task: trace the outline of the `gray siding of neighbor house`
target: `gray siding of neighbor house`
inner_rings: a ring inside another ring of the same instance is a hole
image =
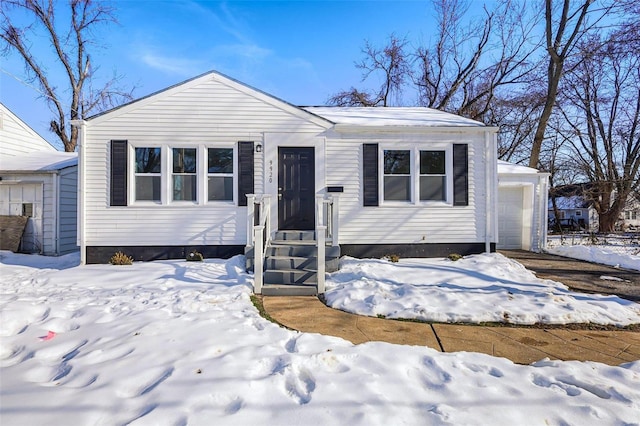
[[[65,254],[78,250],[77,241],[77,200],[78,178],[77,166],[61,170],[59,177],[59,199],[58,203],[59,207],[58,222],[58,254]]]

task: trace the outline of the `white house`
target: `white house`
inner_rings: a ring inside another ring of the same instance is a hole
[[[59,255],[78,250],[77,243],[77,154],[59,152],[15,115],[4,105],[0,104],[0,216],[28,216],[28,220],[20,244],[20,251],[50,255]]]
[[[123,251],[138,260],[181,257],[195,248],[207,257],[240,254],[254,243],[253,225],[261,222],[267,234],[264,239],[292,237],[275,231],[326,229],[326,237],[344,254],[361,257],[395,254],[402,256],[444,256],[451,253],[469,254],[495,250],[498,239],[497,219],[498,187],[496,148],[496,128],[458,116],[426,108],[367,108],[297,107],[214,71],[117,108],[75,124],[81,128],[80,157],[80,206],[79,239],[82,260],[88,263],[105,262],[117,251]],[[535,248],[537,239],[523,239],[523,247]]]

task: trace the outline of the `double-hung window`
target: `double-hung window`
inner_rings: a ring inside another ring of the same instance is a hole
[[[450,202],[451,192],[449,188],[452,179],[450,159],[451,153],[447,149],[431,150],[421,150],[417,147],[400,150],[396,149],[384,150],[382,160],[383,175],[382,190],[384,202],[404,202],[417,204],[422,202],[426,203],[433,202],[445,203]]]
[[[197,148],[173,148],[172,152],[173,156],[172,179],[173,197],[173,201],[196,201],[197,197]]]
[[[161,170],[162,166],[161,155],[161,148],[157,147],[135,147],[135,201],[146,201],[161,202]]]
[[[207,162],[208,184],[208,188],[207,192],[209,201],[233,201],[233,148],[208,148]]]
[[[385,150],[383,162],[384,172],[383,192],[385,201],[405,201],[409,202],[412,200],[411,193],[411,150]]]
[[[420,194],[420,201],[446,201],[446,151],[420,151],[420,176],[419,180]]]

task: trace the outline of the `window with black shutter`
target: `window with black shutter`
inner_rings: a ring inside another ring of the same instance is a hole
[[[379,206],[378,167],[378,144],[363,144],[363,206]]]
[[[255,190],[254,187],[254,142],[246,142],[238,142],[238,206],[247,206],[247,194],[253,194]]]
[[[110,158],[110,206],[127,206],[127,160],[128,144],[126,140],[112,140],[110,146],[111,153]]]
[[[453,144],[453,175],[454,197],[453,206],[466,206],[469,204],[468,187],[468,144]]]

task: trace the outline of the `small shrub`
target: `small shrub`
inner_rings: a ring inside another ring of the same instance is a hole
[[[461,255],[456,253],[452,253],[448,255],[447,258],[452,261],[456,261],[461,259],[464,257]]]
[[[194,250],[186,256],[186,261],[203,261],[204,259],[203,255],[199,252]]]
[[[132,265],[133,261],[133,258],[127,255],[122,252],[118,251],[111,257],[109,263],[113,265]]]
[[[400,259],[400,256],[395,254],[391,254],[383,257],[383,259],[387,260],[393,263],[397,263]]]

